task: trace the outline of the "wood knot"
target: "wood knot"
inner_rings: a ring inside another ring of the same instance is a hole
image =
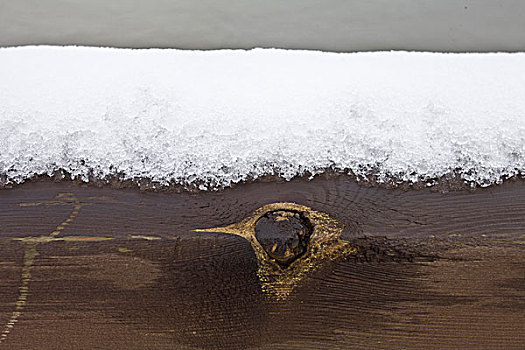
[[[306,252],[309,239],[312,232],[312,225],[308,219],[300,212],[285,210],[279,210],[267,213],[258,219],[255,226],[255,232],[256,238],[268,255],[277,261],[280,266],[287,266]]]

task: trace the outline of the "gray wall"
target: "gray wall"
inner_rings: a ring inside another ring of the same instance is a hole
[[[167,47],[196,49],[271,47],[340,51],[385,50],[393,49],[445,51],[525,51],[525,0],[226,0],[220,1],[202,0],[0,0],[0,46],[36,44],[69,44],[126,47]]]

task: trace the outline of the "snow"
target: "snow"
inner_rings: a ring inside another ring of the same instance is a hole
[[[28,46],[0,50],[0,183],[19,183],[31,177],[62,169],[85,181],[90,174],[99,178],[119,174],[126,179],[145,178],[162,183],[215,188],[268,174],[276,174],[288,179],[306,172],[316,174],[328,168],[349,171],[358,176],[372,175],[380,182],[398,181],[411,182],[423,181],[454,173],[468,181],[483,186],[499,182],[504,178],[525,173],[525,53],[451,54],[416,52],[334,53],[269,49],[200,51],[111,49],[107,48]]]

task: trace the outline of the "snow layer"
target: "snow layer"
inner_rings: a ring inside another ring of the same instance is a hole
[[[219,187],[268,174],[277,174],[287,179],[308,172],[314,174],[329,168],[350,171],[359,176],[373,175],[380,181],[424,181],[445,175],[455,174],[481,185],[499,182],[503,178],[525,172],[525,53],[449,54],[401,52],[354,53],[346,54],[268,49],[203,51],[113,49],[77,47],[21,47],[0,49],[0,177],[4,183],[21,182],[30,177],[63,169],[85,180],[90,174],[100,178],[117,174],[127,179],[145,178],[163,183]]]

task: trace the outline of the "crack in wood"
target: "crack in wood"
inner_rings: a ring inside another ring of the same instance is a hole
[[[86,203],[81,203],[80,199],[73,194],[74,193],[59,193],[55,196],[55,200],[37,202],[19,203],[18,205],[22,207],[36,206],[61,205],[72,205],[72,210],[69,216],[57,226],[49,235],[41,236],[29,236],[12,239],[24,243],[24,249],[23,264],[21,274],[18,298],[15,304],[15,308],[0,335],[0,345],[5,342],[15,325],[18,321],[26,305],[29,294],[29,287],[31,280],[31,270],[33,266],[35,258],[39,255],[37,248],[38,244],[59,241],[77,241],[90,242],[111,239],[103,237],[86,237],[82,236],[58,237],[67,226],[71,224],[78,215],[81,209]],[[89,197],[88,199],[92,199],[96,197]],[[96,199],[102,199],[97,196]]]

